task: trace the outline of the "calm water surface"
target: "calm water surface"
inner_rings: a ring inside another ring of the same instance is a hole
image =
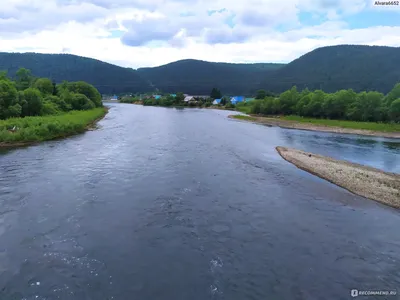
[[[288,146],[362,163],[394,172],[400,172],[400,144],[394,140],[283,129],[246,123],[227,119],[224,111],[190,109],[182,110],[115,104],[100,125],[100,129],[67,139],[0,153],[0,299],[95,299],[186,299],[307,299],[350,299],[350,289],[381,290],[400,289],[400,214],[395,210],[357,196],[298,169],[280,158],[275,149],[276,145]]]

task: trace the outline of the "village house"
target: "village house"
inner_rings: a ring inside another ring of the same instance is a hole
[[[244,96],[235,96],[230,99],[231,103],[235,105],[240,102],[244,102],[245,98]]]
[[[222,99],[215,99],[212,103],[213,105],[217,105],[220,104]]]
[[[184,98],[184,102],[192,102],[197,100],[192,96],[187,96]]]

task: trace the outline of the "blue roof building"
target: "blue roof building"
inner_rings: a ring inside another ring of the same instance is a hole
[[[221,103],[221,99],[215,99],[213,102],[214,105],[220,104]]]
[[[245,97],[243,96],[235,96],[230,99],[230,100],[232,104],[235,104],[240,102],[244,102]]]
[[[161,98],[161,95],[153,95],[153,96],[156,100]]]
[[[118,100],[118,99],[117,95],[115,95],[110,99],[113,100]]]
[[[175,94],[171,94],[169,95],[175,98],[177,95]]]

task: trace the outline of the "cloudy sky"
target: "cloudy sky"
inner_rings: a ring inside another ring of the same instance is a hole
[[[90,57],[133,68],[159,65],[181,59],[191,58],[213,61],[236,62],[288,62],[311,50],[325,45],[348,44],[358,44],[400,46],[400,6],[377,6],[370,0],[210,0],[1,0],[0,13],[0,51],[15,52],[68,53]]]

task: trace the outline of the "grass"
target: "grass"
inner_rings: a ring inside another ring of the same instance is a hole
[[[0,145],[6,146],[9,145],[24,143],[36,142],[58,138],[80,133],[86,130],[89,125],[105,115],[107,111],[106,108],[95,108],[95,109],[84,111],[71,111],[71,112],[59,115],[30,117],[20,118],[13,118],[5,120],[0,120]],[[16,129],[13,133],[11,130],[15,127]]]
[[[233,115],[230,117],[241,120],[256,121],[257,119],[255,117],[240,115]]]
[[[387,123],[365,122],[348,121],[340,120],[319,119],[311,118],[306,118],[298,116],[286,116],[280,119],[312,124],[319,125],[331,126],[344,128],[355,129],[359,129],[375,131],[386,132],[400,132],[400,124],[392,123]]]
[[[250,103],[238,103],[236,106],[236,110],[241,112],[243,113],[250,114],[251,110],[251,106]]]

